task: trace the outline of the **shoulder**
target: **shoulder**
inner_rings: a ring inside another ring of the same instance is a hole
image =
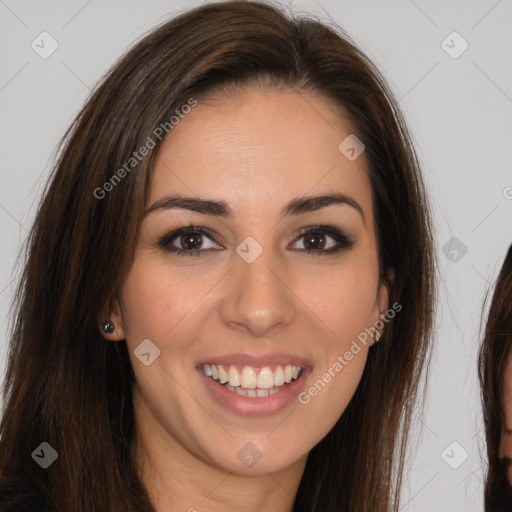
[[[49,505],[43,494],[20,479],[0,476],[0,510],[3,512],[56,512]]]

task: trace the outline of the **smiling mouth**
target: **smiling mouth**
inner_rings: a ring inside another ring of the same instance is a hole
[[[244,366],[241,370],[232,364],[227,370],[223,365],[207,364],[202,364],[201,369],[205,375],[224,387],[228,390],[241,396],[255,398],[260,397],[264,397],[278,393],[286,388],[293,382],[302,377],[303,373],[303,367],[296,365],[276,365],[273,370],[269,365],[259,369],[248,366]]]

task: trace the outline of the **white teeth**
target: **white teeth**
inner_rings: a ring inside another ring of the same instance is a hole
[[[255,389],[257,386],[257,377],[255,371],[250,367],[244,367],[241,376],[241,386],[246,389]]]
[[[273,373],[269,367],[264,367],[260,372],[257,378],[257,387],[260,389],[268,389],[274,387],[274,377]]]
[[[229,384],[233,387],[235,387],[240,386],[241,382],[240,381],[240,377],[239,373],[234,366],[231,366],[228,373],[228,378]],[[212,366],[215,367],[215,365]]]
[[[260,395],[260,392],[267,392],[267,390],[245,389],[239,386],[239,387],[234,388],[235,393],[241,396],[250,397],[255,398],[253,397],[266,396],[264,395]]]
[[[274,394],[280,390],[284,389],[285,385],[298,378],[302,373],[303,369],[301,366],[289,365],[284,366],[278,365],[273,373],[269,366],[256,370],[249,366],[245,366],[240,374],[236,367],[231,365],[228,371],[221,365],[209,364],[203,364],[202,369],[205,375],[223,384],[228,390],[233,391],[242,396],[255,397],[262,397]]]
[[[277,366],[276,370],[274,373],[274,386],[281,386],[285,383],[284,376],[284,372],[281,366]]]
[[[291,380],[293,375],[292,374],[292,367],[289,365],[287,365],[284,372],[284,378],[286,383],[289,383]]]
[[[218,370],[219,380],[221,384],[225,384],[228,380],[228,375],[227,373],[221,365],[218,365]]]
[[[240,387],[235,387],[237,388],[233,388],[236,394],[243,396],[247,396],[247,390],[244,389]]]

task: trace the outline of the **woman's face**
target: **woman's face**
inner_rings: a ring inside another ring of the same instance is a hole
[[[372,338],[363,331],[373,326],[387,307],[387,290],[380,286],[372,198],[364,153],[351,152],[350,126],[326,100],[290,90],[286,91],[248,89],[239,95],[199,101],[162,142],[156,159],[147,207],[133,264],[122,286],[114,339],[126,339],[136,379],[134,401],[139,436],[148,453],[156,457],[182,458],[240,474],[264,474],[304,463],[308,452],[329,432],[345,410],[360,381]],[[181,236],[176,230],[191,227]]]
[[[504,374],[504,385],[502,401],[503,401],[503,409],[505,422],[502,433],[499,457],[512,460],[512,354],[509,354],[506,362]],[[510,485],[512,486],[512,464],[509,464],[507,472],[507,478]]]

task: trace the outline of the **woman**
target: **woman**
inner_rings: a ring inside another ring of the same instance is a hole
[[[30,235],[26,267],[17,298],[17,319],[11,342],[1,427],[0,466],[4,503],[40,510],[81,511],[259,510],[288,511],[397,511],[408,432],[421,377],[428,364],[434,308],[434,266],[430,212],[416,156],[401,114],[376,67],[343,34],[310,19],[293,19],[266,3],[234,1],[197,7],[160,26],[132,48],[111,70],[83,108],[68,133]]]
[[[512,510],[512,388],[511,348],[512,344],[512,244],[509,249],[495,285],[479,357],[479,374],[481,387],[488,460],[488,468],[485,486],[485,512],[503,512]]]

